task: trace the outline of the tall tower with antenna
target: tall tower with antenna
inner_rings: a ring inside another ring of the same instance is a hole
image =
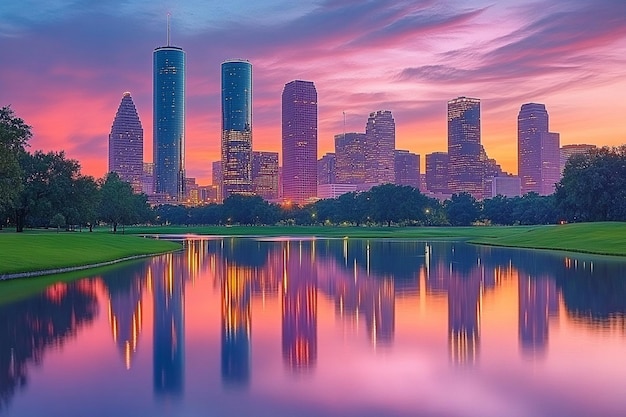
[[[171,46],[170,14],[167,18],[167,45],[154,49],[153,58],[153,155],[155,184],[154,189],[157,194],[162,194],[167,199],[173,201],[182,201],[185,193],[184,187],[185,181],[185,80],[186,62],[184,50],[179,47]]]

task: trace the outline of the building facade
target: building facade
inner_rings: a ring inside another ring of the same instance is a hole
[[[217,187],[216,196],[216,200],[221,203],[223,199],[222,196],[222,180],[223,176],[222,167],[222,161],[221,160],[217,161],[212,161],[212,185]]]
[[[549,132],[549,117],[544,104],[534,103],[522,104],[518,117],[518,174],[521,180],[521,193],[535,192],[541,195],[548,195],[554,192],[556,183],[560,180],[560,155],[559,146],[560,138],[558,133]]]
[[[278,158],[279,156],[277,152],[269,152],[253,151],[252,168],[253,192],[267,200],[277,200],[279,195],[278,188],[279,184],[278,165]]]
[[[541,142],[541,168],[540,172],[541,180],[539,195],[549,195],[554,193],[556,185],[560,180],[560,137],[559,133],[549,132],[542,133],[540,138]]]
[[[394,164],[395,140],[395,121],[390,111],[386,110],[380,110],[370,114],[366,126],[366,146],[365,148],[366,182],[379,184],[390,183],[394,183],[395,179]]]
[[[223,62],[221,67],[222,103],[222,126],[221,149],[222,175],[222,196],[225,200],[230,194],[252,194],[252,66],[249,61],[241,60],[231,60]]]
[[[335,160],[336,158],[335,172],[336,182],[342,184],[362,184],[366,182],[366,162],[365,158],[366,136],[364,133],[356,133],[352,132],[338,135],[335,135]]]
[[[282,94],[282,142],[283,174],[283,199],[299,204],[309,201],[317,196],[317,93],[314,83],[310,81],[295,80],[286,84]]]
[[[395,150],[394,165],[395,178],[394,183],[398,185],[403,185],[410,186],[416,189],[420,189],[420,155],[415,154],[405,150]]]
[[[331,184],[336,182],[336,153],[328,153],[318,160],[317,164],[318,186],[325,184]]]
[[[185,54],[182,48],[170,46],[155,48],[153,55],[153,148],[154,175],[155,183],[154,189],[155,193],[165,195],[166,199],[176,201],[184,199],[185,157]]]
[[[566,165],[569,158],[575,155],[583,155],[587,154],[596,149],[596,145],[582,144],[572,144],[570,145],[565,145],[560,148],[560,171],[562,176]]]
[[[427,190],[433,193],[437,193],[448,194],[448,184],[449,180],[448,175],[448,154],[444,152],[436,152],[426,155],[426,186]]]
[[[125,91],[113,121],[109,138],[109,162],[108,171],[117,173],[121,180],[130,183],[135,193],[142,193],[143,163],[143,129],[135,106],[130,93]]]
[[[541,170],[542,164],[541,151],[541,135],[549,131],[549,117],[544,104],[532,103],[522,104],[518,117],[518,174],[521,180],[521,190],[523,195],[529,192],[541,193]]]
[[[448,126],[448,171],[449,179],[448,188],[451,193],[467,192],[477,199],[483,199],[484,165],[481,160],[481,129],[480,100],[475,98],[459,97],[448,102],[447,118]]]

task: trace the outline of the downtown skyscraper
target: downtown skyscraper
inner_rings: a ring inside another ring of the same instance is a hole
[[[167,195],[170,200],[180,201],[184,198],[185,162],[185,70],[186,60],[185,53],[182,48],[170,46],[169,41],[169,26],[167,46],[156,48],[153,54],[153,156],[154,167],[155,193]]]
[[[286,84],[282,94],[282,146],[283,168],[283,199],[299,204],[307,202],[317,196],[317,93],[314,83],[310,81],[295,80]]]
[[[365,154],[366,176],[366,182],[378,184],[391,183],[395,182],[394,160],[395,156],[395,121],[390,111],[386,110],[382,110],[370,113],[366,126],[366,141]]]
[[[222,105],[222,126],[221,149],[222,173],[222,196],[225,200],[230,194],[252,194],[252,66],[250,62],[245,60],[230,60],[222,63],[221,67]]]
[[[548,195],[554,193],[555,185],[560,180],[560,150],[559,145],[560,139],[558,133],[549,133],[549,117],[544,104],[532,103],[522,104],[518,117],[518,174],[521,179],[521,193],[535,192],[541,195]]]
[[[135,106],[130,93],[126,91],[123,96],[114,119],[109,137],[109,160],[108,171],[117,173],[121,180],[130,183],[135,193],[142,193],[143,161],[143,129]]]
[[[481,159],[481,149],[480,100],[475,98],[459,97],[448,102],[447,116],[448,128],[448,158],[449,192],[454,193],[467,192],[477,199],[482,199],[483,194],[484,165]]]

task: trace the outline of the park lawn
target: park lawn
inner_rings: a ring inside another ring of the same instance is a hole
[[[469,239],[469,243],[525,248],[540,249],[561,250],[606,255],[615,255],[626,256],[626,222],[597,222],[595,223],[583,223],[545,226],[537,227],[497,237],[480,237]]]
[[[312,236],[324,238],[384,238],[407,239],[456,239],[463,240],[482,237],[494,238],[533,229],[542,226],[483,226],[461,227],[372,227],[362,226],[358,227],[352,226],[228,226],[149,226],[145,227],[126,227],[126,233],[132,234],[189,235],[187,234],[226,236]]]
[[[126,233],[145,234],[189,234],[235,236],[309,236],[339,238],[384,238],[407,239],[444,239],[463,240],[476,244],[541,249],[561,250],[608,255],[626,256],[626,222],[597,222],[557,225],[525,226],[483,226],[461,227],[389,227],[317,226],[192,226],[160,226],[127,228]]]
[[[0,275],[39,271],[95,264],[134,256],[156,254],[180,249],[181,245],[168,241],[142,238],[137,236],[124,235],[105,233],[88,233],[64,232],[60,233],[44,232],[5,233],[0,233]]]

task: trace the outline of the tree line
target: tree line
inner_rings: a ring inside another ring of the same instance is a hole
[[[116,232],[119,225],[129,225],[141,223],[191,225],[271,225],[278,224],[295,225],[466,226],[474,224],[523,225],[589,221],[626,221],[626,144],[616,148],[601,148],[584,155],[576,155],[568,161],[561,181],[557,184],[555,194],[543,196],[533,193],[511,198],[500,196],[479,202],[467,193],[455,194],[443,202],[428,197],[413,187],[388,184],[379,185],[365,192],[354,192],[302,206],[269,203],[258,196],[231,195],[223,203],[194,207],[166,205],[149,208],[145,194],[133,194],[131,186],[113,172],[100,179],[81,175],[79,162],[67,158],[63,152],[28,152],[26,148],[32,135],[31,128],[15,115],[9,106],[0,109],[0,228],[14,225],[19,233],[26,227],[91,228],[97,224],[106,223]]]

